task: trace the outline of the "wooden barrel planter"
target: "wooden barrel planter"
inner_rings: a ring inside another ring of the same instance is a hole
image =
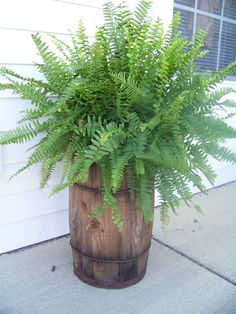
[[[90,170],[90,174],[87,182],[83,184],[79,182],[70,188],[69,207],[69,219],[71,239],[71,243],[73,254],[74,273],[83,281],[93,286],[105,288],[124,288],[135,284],[141,280],[145,275],[148,256],[151,242],[152,224],[144,221],[143,216],[134,201],[132,201],[128,192],[126,181],[123,182],[119,192],[115,193],[117,204],[121,211],[122,218],[124,223],[124,228],[122,232],[118,231],[112,220],[111,211],[108,207],[102,216],[97,220],[91,220],[89,214],[97,208],[102,198],[102,185],[99,170],[95,165]],[[154,198],[152,195],[152,203],[154,206]]]

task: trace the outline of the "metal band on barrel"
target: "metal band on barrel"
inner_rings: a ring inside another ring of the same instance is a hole
[[[132,258],[124,260],[118,260],[102,259],[97,258],[93,257],[90,256],[82,252],[72,244],[72,242],[70,239],[70,244],[72,248],[83,256],[91,260],[99,262],[110,263],[125,263],[130,262],[142,257],[143,256],[149,251],[151,245],[151,241],[148,247],[142,254]]]
[[[94,191],[95,192],[100,192],[100,193],[104,192],[104,189],[96,188],[91,187],[86,185],[80,184],[77,182],[76,181],[75,185],[79,186],[79,187]],[[129,193],[129,190],[120,190],[118,191],[112,193],[114,194],[125,193]]]

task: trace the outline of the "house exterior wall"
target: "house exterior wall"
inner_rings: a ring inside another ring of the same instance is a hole
[[[23,144],[0,147],[0,253],[2,253],[69,233],[67,212],[68,202],[68,189],[48,199],[48,194],[52,186],[58,182],[60,164],[45,189],[40,189],[38,175],[39,167],[35,166],[30,170],[23,173],[9,182],[9,177],[24,164],[27,156],[26,150],[30,145]],[[3,0],[0,4],[0,40],[1,44],[0,55],[0,64],[8,67],[21,74],[41,78],[33,63],[39,61],[31,37],[31,33],[40,32],[44,39],[48,31],[54,33],[63,40],[68,40],[68,29],[74,30],[81,18],[85,23],[89,36],[93,36],[96,25],[100,24],[103,20],[101,7],[104,0],[20,0]],[[19,117],[19,110],[30,106],[30,103],[9,92],[0,92],[0,132],[14,128]],[[165,6],[161,0],[155,0],[152,12],[153,17],[160,15],[167,26],[172,16],[173,0],[165,0]],[[217,185],[236,179],[236,168],[226,164],[213,162],[214,167],[219,175]],[[134,7],[139,1],[128,0],[129,6]],[[236,141],[231,141],[230,146],[236,150]],[[119,1],[112,1],[118,4]],[[236,85],[230,82],[229,85]]]

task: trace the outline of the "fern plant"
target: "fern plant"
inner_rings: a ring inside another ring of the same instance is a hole
[[[108,205],[111,209],[114,222],[121,231],[123,224],[113,193],[118,190],[125,175],[126,175],[131,196],[137,200],[146,221],[154,219],[150,196],[155,186],[160,195],[160,217],[164,224],[168,222],[168,208],[177,211],[180,197],[190,206],[192,194],[188,184],[192,184],[205,193],[205,187],[200,176],[202,173],[213,185],[215,174],[208,161],[209,155],[216,159],[236,163],[236,155],[223,145],[225,139],[236,137],[236,130],[227,124],[227,120],[231,115],[220,119],[217,113],[221,109],[231,108],[235,113],[236,103],[221,98],[234,90],[226,88],[215,91],[216,85],[235,72],[235,62],[215,73],[209,71],[202,73],[197,72],[196,62],[207,53],[203,49],[206,32],[198,30],[193,41],[187,41],[178,30],[180,16],[176,14],[166,34],[160,19],[152,21],[148,14],[151,5],[150,1],[141,0],[134,12],[130,11],[124,1],[116,8],[111,2],[104,5],[105,24],[97,29],[94,42],[90,43],[87,36],[82,21],[71,37],[71,46],[51,35],[57,52],[52,52],[38,34],[31,36],[44,63],[35,65],[46,79],[42,80],[24,77],[4,67],[0,67],[0,72],[5,82],[0,84],[0,90],[11,90],[22,98],[30,100],[33,107],[23,110],[23,115],[18,127],[1,135],[0,145],[30,141],[41,133],[43,138],[32,148],[32,153],[26,164],[17,174],[36,163],[41,163],[40,183],[43,188],[58,162],[63,161],[61,181],[51,192],[56,193],[80,180],[86,182],[90,167],[95,163],[99,168],[103,178],[104,193],[103,200],[97,210],[92,214],[92,218],[98,218]]]

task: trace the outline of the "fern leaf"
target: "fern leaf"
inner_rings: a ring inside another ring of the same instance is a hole
[[[141,27],[141,26],[147,18],[148,16],[148,11],[150,10],[152,3],[151,1],[147,0],[141,0],[136,8],[134,12],[134,24],[139,30]]]
[[[27,124],[23,125],[20,127],[18,127],[14,130],[7,131],[1,134],[0,135],[0,144],[3,145],[14,143],[20,144],[26,141],[30,141],[33,138],[39,133],[44,131],[44,126],[42,125],[38,122],[32,122],[31,124]]]
[[[110,206],[112,214],[112,218],[114,223],[117,227],[120,232],[123,230],[123,224],[119,208],[117,207],[115,198],[109,193],[105,193],[104,196],[104,201]]]
[[[96,210],[93,211],[90,216],[91,216],[92,219],[96,219],[96,220],[104,213],[105,209],[105,203],[103,200],[96,209]]]
[[[162,223],[162,229],[165,234],[167,230],[166,228],[169,222],[168,206],[167,204],[163,203],[160,206],[160,219]]]

